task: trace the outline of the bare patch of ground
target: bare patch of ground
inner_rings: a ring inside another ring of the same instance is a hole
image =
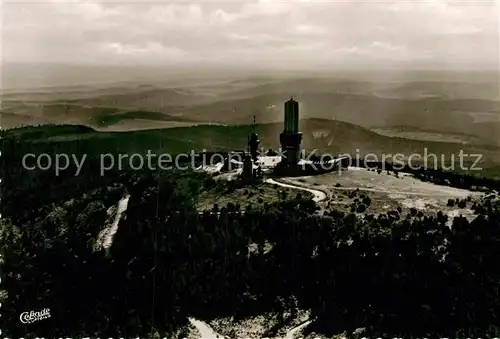
[[[398,207],[401,207],[401,203],[396,200],[390,199],[388,198],[387,194],[380,192],[369,192],[353,189],[349,189],[343,190],[339,189],[332,192],[330,201],[327,204],[326,210],[337,210],[346,212],[350,212],[353,206],[364,204],[366,207],[365,213],[370,214],[375,214],[387,212],[393,210],[397,210]],[[371,200],[369,204],[364,203],[364,201],[367,197]]]
[[[309,312],[299,310],[293,318],[290,314],[285,314],[285,320],[283,323],[281,317],[276,313],[266,313],[262,315],[250,317],[240,320],[235,320],[234,317],[221,318],[211,321],[209,324],[214,330],[221,334],[230,338],[249,338],[284,337],[289,338],[296,337],[296,334],[301,332],[308,324]]]
[[[174,338],[185,339],[200,339],[202,336],[201,332],[197,329],[195,325],[190,321],[187,325],[180,329],[179,330],[178,332],[174,334]]]
[[[198,199],[198,209],[203,210],[212,209],[215,203],[220,207],[225,206],[230,203],[235,204],[239,204],[243,209],[250,204],[253,207],[263,206],[266,203],[272,203],[295,198],[299,192],[304,197],[312,197],[311,193],[291,188],[286,188],[268,184],[264,184],[256,186],[249,186],[242,188],[238,188],[231,192],[218,190],[215,188],[201,193]]]
[[[442,133],[427,131],[411,131],[403,130],[395,128],[377,128],[371,130],[374,132],[386,136],[392,137],[396,137],[408,139],[429,141],[440,142],[446,142],[466,144],[475,143],[481,142],[479,138],[472,136],[458,134],[446,133]]]
[[[412,208],[434,213],[440,210],[452,216],[462,215],[473,219],[474,215],[470,208],[473,202],[482,195],[481,193],[445,186],[437,185],[419,180],[410,175],[402,175],[396,176],[392,173],[383,172],[379,174],[376,172],[358,168],[351,168],[345,171],[328,173],[323,175],[294,178],[288,178],[287,181],[319,189],[328,190],[330,194],[329,207],[333,209],[351,211],[353,206],[366,205],[366,211],[361,212],[377,214],[399,209],[402,214]],[[464,208],[456,207],[456,200],[463,200],[471,197]],[[448,206],[449,199],[455,200],[454,206]],[[369,204],[366,203],[365,198],[369,198]]]
[[[209,324],[214,330],[221,334],[230,338],[263,338],[268,331],[279,323],[279,316],[275,313],[266,313],[261,315],[240,320],[235,320],[234,317],[221,318],[213,320]]]
[[[303,335],[302,331],[293,336],[295,337],[293,338],[310,339],[344,339],[348,337],[347,334],[348,333],[342,333],[334,335],[331,337],[326,336],[326,335],[313,332],[310,333],[305,336]]]
[[[286,324],[280,329],[276,333],[277,337],[295,338],[299,334],[311,323],[310,316],[310,311],[298,311],[297,315],[293,318],[289,318]]]
[[[495,122],[500,122],[500,114],[497,112],[466,112],[474,119],[474,123]]]
[[[211,124],[206,122],[195,122],[173,121],[157,121],[138,119],[134,119],[132,120],[124,120],[112,125],[106,127],[96,128],[95,130],[103,132],[119,132],[134,131],[143,130],[160,129],[180,127],[185,127],[201,125],[206,125]]]

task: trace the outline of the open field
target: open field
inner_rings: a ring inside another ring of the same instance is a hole
[[[293,338],[295,333],[301,329],[300,325],[309,317],[308,311],[298,311],[296,315],[287,314],[283,317],[278,313],[271,312],[256,316],[248,317],[244,319],[237,319],[230,317],[215,319],[210,322],[210,326],[216,330],[220,334],[230,338],[262,338],[278,336],[278,337]]]
[[[290,182],[330,191],[331,195],[330,207],[349,211],[354,203],[362,204],[365,197],[369,197],[371,201],[365,212],[374,214],[383,213],[401,208],[403,216],[412,208],[426,212],[435,213],[442,211],[450,216],[462,215],[471,219],[474,215],[470,208],[475,198],[480,198],[481,193],[423,182],[408,175],[400,175],[396,177],[393,173],[389,174],[385,172],[379,173],[362,168],[351,168],[341,172],[334,172],[322,175],[285,179]],[[463,208],[447,205],[449,199],[466,199],[471,196],[471,201]]]
[[[401,128],[373,128],[372,131],[379,134],[391,137],[395,137],[416,140],[428,141],[441,142],[458,143],[465,144],[475,144],[480,143],[483,141],[477,137],[464,134],[441,133],[429,131],[409,130]]]
[[[246,206],[259,207],[263,206],[265,203],[270,204],[288,199],[295,198],[299,193],[305,198],[312,197],[312,194],[291,188],[275,187],[275,185],[264,184],[256,186],[251,186],[243,188],[238,188],[230,192],[217,190],[217,188],[209,191],[205,191],[201,193],[198,199],[198,206],[200,210],[211,210],[215,204],[221,207],[231,203],[235,205],[240,205],[243,210]]]
[[[163,129],[181,127],[187,127],[201,125],[201,124],[206,125],[206,123],[198,122],[170,121],[161,122],[142,119],[134,119],[133,121],[129,120],[123,120],[115,124],[109,126],[94,128],[100,132],[122,132],[137,131],[148,130]]]
[[[497,112],[491,113],[493,112],[466,112],[474,119],[474,123],[486,123],[490,122],[491,123],[496,123],[500,122],[500,116]]]

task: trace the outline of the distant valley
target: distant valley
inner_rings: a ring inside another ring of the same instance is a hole
[[[342,121],[361,126],[383,135],[420,140],[483,145],[500,146],[500,102],[498,98],[498,87],[493,83],[475,83],[435,81],[385,82],[322,78],[282,78],[250,77],[235,80],[199,81],[188,81],[179,86],[157,83],[152,84],[120,83],[115,85],[58,87],[27,90],[5,91],[2,96],[1,124],[3,128],[43,124],[80,124],[103,130],[116,131],[178,127],[210,123],[221,124],[249,124],[254,115],[259,123],[280,122],[283,118],[283,101],[294,95],[301,104],[301,119],[318,118]]]

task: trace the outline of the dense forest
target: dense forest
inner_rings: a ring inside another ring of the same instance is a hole
[[[18,167],[19,155],[32,146],[6,139],[2,151],[2,218],[0,225],[2,310],[1,327],[4,335],[12,338],[106,336],[142,337],[184,335],[180,330],[186,325],[188,316],[205,320],[232,315],[242,318],[270,311],[293,314],[298,309],[311,310],[314,321],[308,330],[329,336],[344,332],[351,334],[358,328],[366,328],[362,336],[441,337],[488,337],[500,334],[500,202],[496,194],[486,195],[477,207],[475,220],[471,222],[461,217],[455,218],[451,228],[446,226],[447,216],[411,213],[404,215],[385,214],[366,216],[339,213],[323,216],[313,214],[315,202],[298,197],[257,208],[242,206],[243,214],[234,206],[222,210],[219,216],[208,212],[200,215],[195,207],[199,193],[216,185],[224,185],[203,174],[186,171],[111,171],[103,177],[88,169],[78,176],[68,172],[58,176],[51,172],[35,171],[27,172]],[[108,212],[127,193],[130,199],[109,253],[95,249],[97,235],[106,223]],[[50,308],[52,317],[29,325],[19,322],[20,312]],[[60,152],[44,144],[48,153]],[[89,168],[96,166],[95,159],[89,159]],[[250,251],[249,244],[257,244],[257,251]],[[271,244],[271,251],[264,250],[266,244]]]

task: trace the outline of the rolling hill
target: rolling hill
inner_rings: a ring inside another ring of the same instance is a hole
[[[252,129],[251,125],[220,126],[216,125],[198,125],[198,126],[151,130],[122,132],[101,132],[82,127],[41,126],[7,130],[5,136],[16,136],[29,149],[35,144],[48,153],[54,153],[54,149],[64,150],[68,153],[85,153],[96,156],[105,153],[116,153],[127,154],[136,153],[145,154],[149,149],[153,152],[175,154],[193,151],[198,152],[204,149],[216,151],[226,151],[246,148],[247,138]],[[492,146],[463,145],[455,143],[431,142],[384,136],[373,132],[363,127],[340,121],[321,119],[306,119],[300,121],[300,128],[303,134],[302,148],[309,152],[315,150],[319,153],[337,154],[347,153],[351,155],[373,153],[379,157],[383,154],[388,156],[400,153],[406,156],[414,154],[434,153],[448,161],[451,154],[458,154],[461,150],[468,154],[482,154],[482,164],[486,167],[500,164],[500,149]],[[279,149],[279,134],[284,127],[281,123],[258,124],[255,129],[260,136],[262,149]]]
[[[95,106],[65,103],[21,103],[13,105],[7,102],[0,113],[2,125],[6,128],[18,127],[41,124],[80,124],[92,127],[104,127],[134,120],[142,121],[163,122],[181,122],[193,124],[193,120],[182,117],[175,117],[169,114],[152,111],[147,111],[121,108],[110,106]]]
[[[453,135],[443,137],[443,141],[456,139],[456,135],[467,134],[471,143],[500,146],[500,101],[495,100],[494,92],[498,89],[498,85],[487,83],[468,83],[464,81],[374,81],[326,78],[291,78],[250,77],[240,79],[220,80],[186,81],[184,85],[174,86],[159,83],[142,85],[121,83],[114,86],[77,86],[11,93],[2,96],[2,126],[7,128],[33,124],[81,124],[98,128],[105,126],[117,130],[167,127],[165,122],[182,123],[248,124],[254,115],[259,123],[281,122],[283,118],[283,101],[294,95],[301,103],[301,117],[338,120],[372,129],[406,128],[410,130],[433,131]]]
[[[440,99],[422,99],[416,100],[381,98],[363,95],[320,93],[303,93],[296,96],[301,106],[301,118],[319,118],[340,120],[368,128],[385,128],[395,126],[400,126],[418,128],[424,130],[438,130],[443,133],[464,134],[469,134],[477,137],[482,143],[500,146],[500,102],[471,99],[450,100]],[[196,120],[224,123],[247,123],[251,121],[254,114],[259,122],[283,121],[283,101],[289,98],[288,92],[280,94],[267,94],[253,97],[222,101],[214,103],[187,108],[181,116]],[[491,121],[478,121],[475,116],[481,112],[488,113],[487,118]]]

